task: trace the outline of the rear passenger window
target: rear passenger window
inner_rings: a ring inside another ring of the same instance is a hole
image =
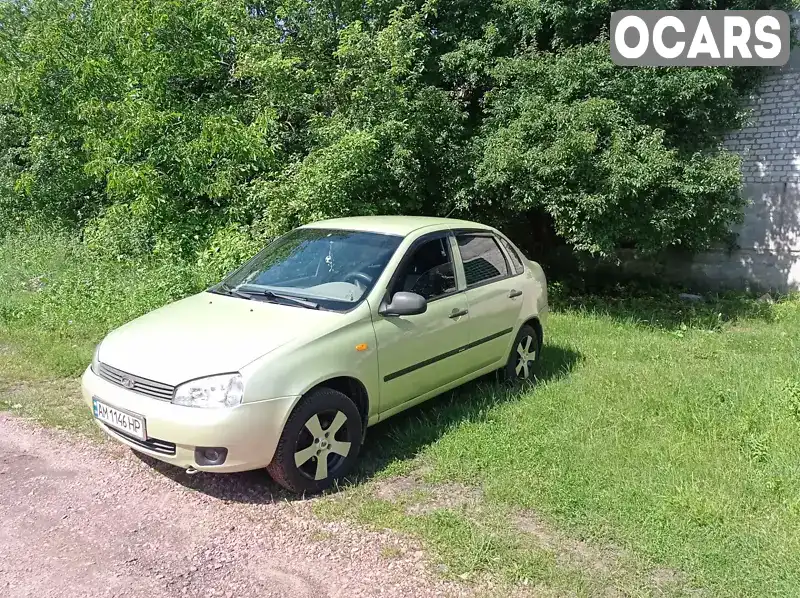
[[[518,253],[510,243],[503,237],[499,237],[499,240],[506,250],[506,251],[510,257],[511,261],[515,274],[520,274],[524,271],[524,267]]]
[[[498,278],[506,277],[509,273],[507,262],[495,239],[491,236],[479,235],[462,235],[457,236],[458,246],[463,263],[468,287]]]

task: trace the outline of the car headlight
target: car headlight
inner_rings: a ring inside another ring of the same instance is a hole
[[[236,406],[242,402],[244,387],[242,377],[239,373],[213,376],[191,381],[177,386],[173,400],[173,404],[191,407],[208,408],[223,408]]]
[[[99,354],[100,344],[98,344],[95,349],[92,360],[90,368],[93,373],[98,374],[99,370]]]

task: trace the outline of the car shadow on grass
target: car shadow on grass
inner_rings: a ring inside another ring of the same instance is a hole
[[[536,391],[536,385],[568,376],[582,357],[575,349],[557,345],[545,344],[542,350],[541,360],[535,384],[512,388],[499,381],[496,373],[489,374],[442,395],[396,415],[389,419],[370,428],[360,456],[360,463],[355,475],[357,484],[373,477],[393,462],[413,459],[427,446],[435,442],[462,421],[479,421],[488,417],[492,408],[505,403],[515,402]]]
[[[370,428],[360,456],[359,465],[351,480],[346,480],[344,486],[358,484],[373,477],[391,463],[414,458],[428,445],[436,441],[461,421],[475,421],[486,417],[493,406],[518,400],[535,390],[535,385],[518,388],[511,388],[499,382],[495,374],[490,374],[397,415],[386,421]],[[183,470],[134,451],[137,457],[157,472],[187,488],[227,502],[263,504],[304,499],[286,491],[271,480],[265,470],[228,474],[216,474],[201,472],[190,475]],[[543,347],[537,382],[542,383],[569,375],[582,356],[575,350],[557,345],[547,345]]]

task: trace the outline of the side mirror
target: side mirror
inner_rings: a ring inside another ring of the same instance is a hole
[[[406,316],[422,314],[427,311],[427,300],[419,294],[408,292],[398,292],[393,295],[388,303],[385,299],[379,309],[379,313],[384,316]]]

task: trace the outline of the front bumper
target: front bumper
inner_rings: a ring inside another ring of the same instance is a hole
[[[97,425],[108,435],[137,451],[178,467],[217,472],[230,472],[245,471],[265,467],[271,462],[284,425],[299,397],[285,397],[262,401],[245,403],[232,408],[220,409],[206,409],[180,406],[136,393],[108,382],[93,373],[89,367],[82,377],[82,391],[84,399],[91,410],[93,396],[114,408],[144,416],[147,437],[175,445],[174,455],[147,448],[139,442],[135,442],[97,420]],[[229,450],[224,464],[212,466],[201,466],[195,460],[195,447],[223,447]]]

